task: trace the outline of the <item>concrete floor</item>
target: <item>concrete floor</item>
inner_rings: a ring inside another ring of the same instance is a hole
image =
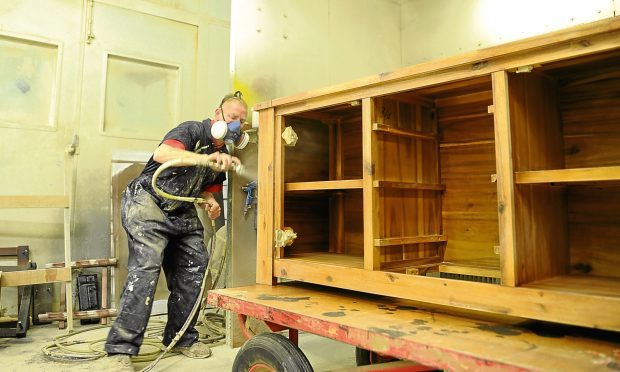
[[[56,323],[48,325],[34,326],[27,332],[27,337],[19,339],[0,339],[0,370],[7,371],[67,371],[71,372],[84,371],[123,371],[132,369],[123,369],[116,365],[111,365],[106,358],[85,362],[62,362],[51,360],[40,349],[58,336],[66,334],[65,330],[58,330]],[[353,346],[310,334],[300,332],[299,345],[316,371],[328,371],[355,367],[355,354]],[[203,360],[192,359],[179,355],[162,359],[153,371],[231,371],[234,359],[239,349],[232,349],[223,344],[212,348],[212,356]],[[77,339],[87,341],[104,339],[107,334],[108,328],[104,328],[86,332],[73,336]],[[133,362],[133,370],[138,371],[150,364]],[[79,320],[75,326],[76,331],[85,330],[94,326],[79,326]],[[101,349],[102,343],[92,345],[96,349]],[[142,350],[148,352],[148,346]]]

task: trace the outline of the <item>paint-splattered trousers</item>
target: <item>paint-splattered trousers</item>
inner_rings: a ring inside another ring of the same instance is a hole
[[[121,214],[123,226],[127,232],[129,256],[128,261],[128,277],[121,296],[119,313],[109,333],[104,350],[110,354],[117,353],[136,355],[143,341],[144,335],[151,311],[161,267],[163,267],[170,293],[168,300],[168,320],[165,328],[163,340],[164,345],[168,345],[185,322],[200,293],[201,285],[208,261],[203,238],[203,228],[194,206],[189,204],[172,212],[164,212],[159,208],[158,199],[145,190],[147,186],[138,179],[130,184],[122,195]],[[196,314],[186,332],[176,345],[181,346],[189,346],[198,339],[198,333],[194,327],[198,314]]]

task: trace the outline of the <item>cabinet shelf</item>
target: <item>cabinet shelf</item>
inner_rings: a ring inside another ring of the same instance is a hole
[[[591,276],[585,275],[564,275],[536,281],[522,285],[525,287],[564,292],[580,293],[598,296],[616,297],[620,297],[620,278]]]
[[[490,139],[491,140],[485,140],[467,141],[459,142],[441,143],[440,146],[441,149],[459,148],[481,146],[492,145],[496,144],[494,140]]]
[[[407,130],[395,128],[390,126],[376,123],[372,127],[373,131],[385,133],[403,137],[413,138],[427,140],[438,140],[435,134],[417,131]]]
[[[374,239],[374,246],[389,246],[400,245],[413,244],[430,243],[443,242],[447,241],[447,235],[419,235],[421,236],[398,237]]]
[[[362,179],[352,179],[350,180],[338,180],[326,181],[304,182],[290,182],[284,184],[284,191],[292,192],[293,191],[314,191],[327,190],[350,189],[361,189],[363,186]]]
[[[373,187],[378,188],[386,188],[403,189],[426,190],[433,190],[442,191],[446,189],[445,185],[441,184],[416,183],[408,182],[397,182],[377,180],[373,182]]]
[[[358,256],[346,254],[322,252],[317,252],[313,253],[300,253],[290,254],[279,260],[291,260],[309,262],[319,264],[323,264],[357,268],[363,268],[364,264],[364,260],[362,256]]]
[[[620,181],[620,166],[610,166],[606,167],[580,168],[531,171],[515,172],[515,183],[520,184],[562,183],[592,182],[611,181]]]

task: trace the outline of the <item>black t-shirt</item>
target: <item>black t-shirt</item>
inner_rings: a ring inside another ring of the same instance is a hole
[[[181,196],[197,197],[206,186],[217,184],[222,184],[226,177],[225,173],[216,172],[207,167],[178,167],[168,168],[160,174],[157,180],[157,186],[164,191],[174,195]],[[167,133],[160,144],[167,140],[176,140],[182,143],[187,151],[203,154],[209,154],[219,151],[227,154],[227,147],[215,148],[210,131],[211,120],[207,119],[201,122],[193,121],[184,122]],[[148,183],[147,189],[160,200],[160,206],[163,210],[171,211],[181,206],[188,207],[193,205],[187,202],[174,201],[157,196],[150,186],[152,176],[161,164],[153,160],[152,155],[139,177]]]

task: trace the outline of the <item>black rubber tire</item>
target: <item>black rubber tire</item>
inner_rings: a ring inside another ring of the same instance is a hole
[[[256,336],[247,341],[238,352],[232,368],[232,372],[247,372],[253,366],[257,364],[264,364],[269,366],[279,372],[313,372],[313,368],[306,357],[300,349],[285,337],[276,333],[264,333]]]
[[[355,351],[356,361],[356,366],[364,366],[372,364],[378,364],[388,362],[396,359],[389,357],[385,357],[378,354],[362,348],[356,347]],[[372,354],[372,359],[370,358]]]

